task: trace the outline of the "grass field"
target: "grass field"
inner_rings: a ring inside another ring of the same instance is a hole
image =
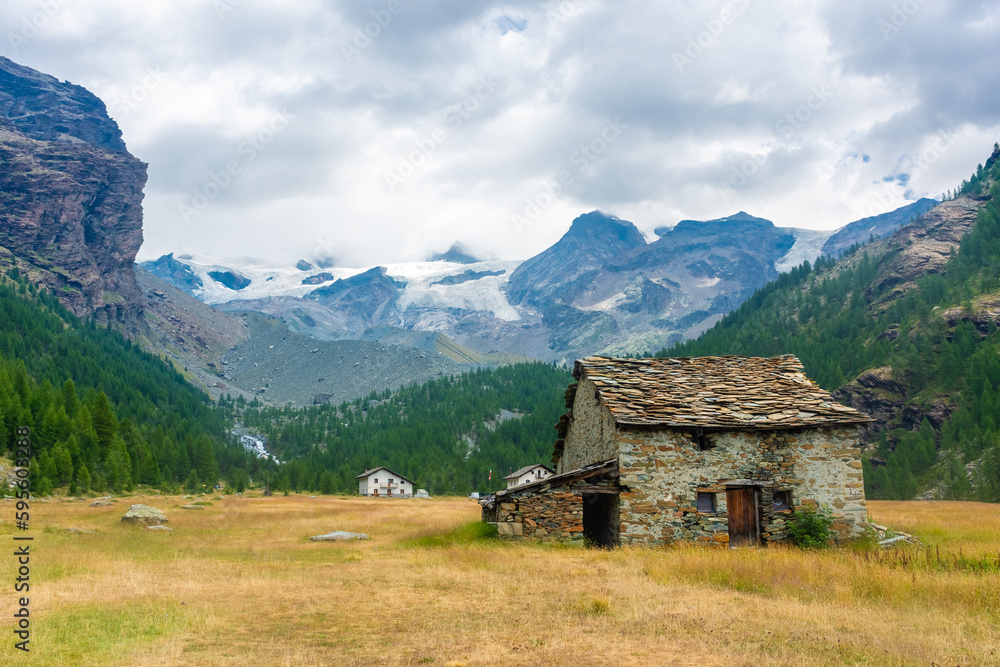
[[[498,543],[477,529],[478,504],[463,498],[395,500],[293,495],[269,498],[223,497],[199,512],[179,509],[188,499],[159,497],[121,499],[111,507],[90,507],[88,502],[52,502],[32,507],[30,661],[13,646],[15,558],[0,557],[2,604],[0,664],[65,665],[600,665],[999,665],[1000,653],[1000,506],[970,503],[870,502],[873,520],[916,535],[933,548],[895,552],[767,550],[637,549],[600,550]],[[157,532],[123,526],[118,521],[131,502],[145,502],[166,512],[174,531]],[[311,543],[307,537],[334,530],[366,532],[370,541],[346,543]],[[12,553],[14,504],[0,501],[0,538]],[[93,534],[66,532],[67,527],[89,529]]]

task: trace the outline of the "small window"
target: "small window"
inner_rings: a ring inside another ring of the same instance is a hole
[[[791,509],[791,492],[787,490],[773,491],[773,509],[776,511],[783,511]]]
[[[704,451],[712,449],[714,445],[710,439],[704,433],[700,432],[695,435],[695,442],[699,450]]]
[[[715,513],[716,509],[715,494],[708,492],[697,492],[697,511],[700,513]]]

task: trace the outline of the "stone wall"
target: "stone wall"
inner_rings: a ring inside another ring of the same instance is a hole
[[[787,539],[786,522],[793,510],[773,510],[773,493],[778,490],[790,491],[794,508],[830,506],[835,520],[834,529],[838,541],[862,533],[867,516],[856,428],[820,428],[794,431],[747,431],[707,434],[710,449],[700,450],[694,433],[668,430],[624,430],[619,432],[620,484],[628,489],[620,495],[621,543],[666,544],[679,541],[704,542],[723,545],[729,542],[724,483],[742,480],[759,488],[759,517],[763,544]],[[716,507],[714,514],[697,512],[697,492],[715,493]]]
[[[587,465],[615,458],[618,453],[616,426],[608,409],[602,405],[596,395],[597,388],[590,380],[583,378],[579,383],[576,393],[572,411],[573,415],[565,439],[565,446],[557,467],[557,474],[568,472]]]
[[[550,489],[531,492],[509,498],[497,505],[496,518],[499,535],[503,538],[523,538],[530,541],[559,542],[583,540],[583,500],[582,493],[567,489]]]

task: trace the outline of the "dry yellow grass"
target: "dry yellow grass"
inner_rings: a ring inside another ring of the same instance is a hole
[[[466,499],[402,500],[293,496],[268,498],[226,498],[200,512],[180,510],[181,498],[128,498],[111,507],[93,508],[82,502],[41,503],[33,509],[32,665],[591,665],[630,664],[731,665],[1000,665],[1000,578],[999,574],[906,569],[847,551],[652,549],[589,550],[443,538],[478,519],[478,505]],[[1000,506],[956,503],[870,503],[873,519],[940,541],[948,553],[960,547],[986,554],[1000,549],[1000,534],[978,531],[1000,521]],[[145,502],[166,511],[174,531],[160,533],[121,526],[118,521],[130,502]],[[337,529],[369,533],[372,540],[343,544],[309,542],[309,536]],[[13,646],[10,615],[0,622],[0,664],[25,663]],[[10,542],[12,504],[0,502],[0,539]],[[13,558],[0,558],[0,585],[9,592],[13,578]],[[93,529],[95,534],[66,533],[69,527]],[[955,521],[955,514],[975,514],[975,521]],[[13,609],[13,592],[3,595],[5,608]]]

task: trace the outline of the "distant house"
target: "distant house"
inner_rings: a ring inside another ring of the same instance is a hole
[[[410,497],[414,495],[414,482],[384,467],[380,467],[367,471],[356,477],[359,481],[359,495],[382,497]]]
[[[539,481],[554,475],[554,471],[547,467],[541,464],[535,464],[520,469],[504,478],[507,482],[508,489],[521,485]]]
[[[828,507],[832,510],[834,537],[839,541],[865,532],[866,508],[857,427],[872,421],[868,416],[840,403],[806,377],[799,359],[789,355],[773,358],[723,357],[630,359],[588,357],[575,363],[575,383],[566,391],[567,411],[560,420],[554,450],[555,476],[505,489],[482,501],[484,521],[496,522],[501,537],[548,541],[588,540],[598,545],[695,543],[721,545],[764,545],[788,540],[788,522],[795,509]]]

